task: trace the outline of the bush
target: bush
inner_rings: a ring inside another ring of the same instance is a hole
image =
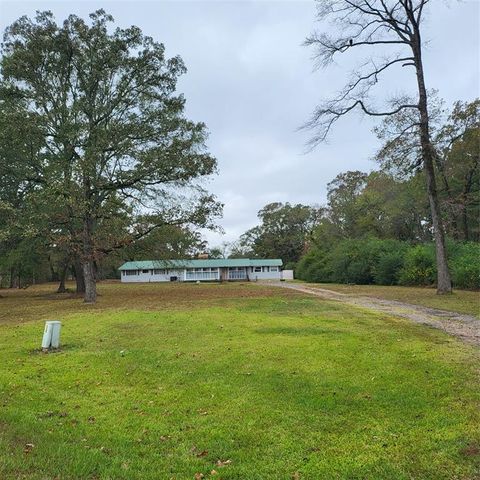
[[[402,242],[391,240],[381,240],[374,238],[366,238],[364,239],[346,239],[340,241],[329,249],[322,250],[318,247],[305,255],[300,261],[297,267],[297,278],[312,282],[326,282],[368,284],[374,283],[387,284],[395,282],[398,276],[398,271],[403,264],[398,262],[387,261],[393,255],[404,251],[406,247]]]
[[[330,253],[328,259],[328,263],[332,272],[332,281],[339,283],[352,283],[365,284],[372,283],[373,279],[371,268],[371,250],[367,240],[345,240],[338,243]]]
[[[404,265],[400,273],[399,282],[402,285],[424,285],[426,286],[435,284],[436,280],[436,268],[435,253],[433,245],[428,244],[414,246],[407,250],[404,260]]]
[[[470,243],[456,244],[451,250],[450,259],[451,257],[450,265],[451,267],[452,281],[455,287],[467,289],[476,289],[480,288],[480,244],[469,242]]]
[[[310,282],[371,284],[386,285],[413,285],[430,286],[436,284],[436,264],[434,243],[424,244],[412,246],[405,242],[393,240],[382,240],[373,238],[347,239],[341,240],[329,248],[315,248],[302,257],[298,263],[296,274],[297,278]],[[453,285],[457,288],[476,289],[480,288],[480,243],[462,243],[449,241],[447,246]]]
[[[301,258],[297,265],[295,277],[310,282],[317,282],[319,283],[331,281],[330,276],[325,270],[325,251],[318,249],[312,250]]]
[[[395,285],[399,282],[400,273],[404,265],[405,247],[400,250],[384,253],[379,259],[374,272],[374,283],[380,285]]]

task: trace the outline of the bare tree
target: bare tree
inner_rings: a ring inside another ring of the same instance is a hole
[[[313,33],[304,44],[315,47],[315,57],[319,66],[327,66],[340,54],[348,52],[352,49],[368,50],[370,54],[367,61],[354,71],[344,87],[335,97],[318,106],[305,126],[315,131],[311,143],[312,147],[325,140],[331,128],[337,120],[354,110],[359,110],[371,117],[385,117],[409,110],[413,111],[414,122],[406,126],[405,131],[416,131],[420,140],[422,164],[425,174],[436,246],[437,268],[437,293],[441,294],[450,293],[452,289],[445,246],[445,237],[437,192],[434,165],[436,154],[431,138],[427,92],[423,68],[421,26],[424,18],[425,8],[430,0],[318,0],[318,20],[325,22],[331,21],[335,29],[335,33]],[[391,100],[385,108],[378,110],[372,103],[372,89],[386,72],[398,67],[413,68],[417,87],[416,101],[408,101],[406,96]]]

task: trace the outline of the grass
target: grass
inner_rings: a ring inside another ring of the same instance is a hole
[[[385,286],[373,285],[355,285],[333,284],[308,284],[313,287],[316,286],[338,292],[352,295],[372,297],[409,303],[422,306],[467,314],[480,317],[480,292],[476,291],[454,290],[451,295],[437,295],[435,288],[419,287]]]
[[[480,476],[480,434],[479,351],[437,331],[405,321],[284,290],[252,285],[132,285],[102,284],[98,306],[90,307],[73,298],[54,299],[47,286],[19,292],[2,293],[0,337],[0,479],[146,479],[236,479],[241,480],[290,479],[474,479]],[[63,321],[61,351],[43,355],[38,349],[45,318],[59,318]]]

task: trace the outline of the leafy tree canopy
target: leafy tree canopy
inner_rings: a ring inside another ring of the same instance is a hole
[[[90,23],[72,14],[60,25],[56,23],[51,12],[39,12],[34,20],[22,17],[7,28],[2,49],[0,88],[0,108],[5,114],[0,150],[1,186],[13,185],[12,199],[21,190],[24,194],[22,201],[34,206],[48,220],[50,232],[58,232],[81,259],[86,285],[86,301],[95,301],[94,263],[99,256],[128,244],[161,226],[189,224],[212,228],[214,218],[220,214],[221,206],[205,189],[203,180],[216,172],[216,160],[206,150],[206,125],[188,120],[184,114],[185,98],[176,92],[178,77],[187,71],[180,57],[166,58],[164,45],[143,34],[138,27],[112,29],[113,18],[101,9],[90,15]],[[26,220],[34,224],[39,215],[29,215]]]

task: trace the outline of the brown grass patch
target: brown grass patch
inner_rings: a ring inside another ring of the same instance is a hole
[[[479,456],[480,454],[480,445],[478,444],[471,444],[461,450],[461,454],[467,457],[475,456]]]
[[[16,324],[35,320],[54,319],[58,317],[79,312],[83,312],[87,309],[92,311],[117,310],[148,310],[179,309],[188,308],[195,304],[221,305],[226,301],[244,298],[257,298],[279,296],[287,298],[300,295],[290,290],[249,283],[220,283],[203,284],[181,283],[151,283],[123,284],[117,281],[105,281],[98,284],[98,299],[95,305],[84,305],[82,296],[74,293],[55,294],[57,283],[50,283],[33,286],[27,289],[3,290],[0,300],[0,324]],[[70,283],[69,288],[75,288]]]

